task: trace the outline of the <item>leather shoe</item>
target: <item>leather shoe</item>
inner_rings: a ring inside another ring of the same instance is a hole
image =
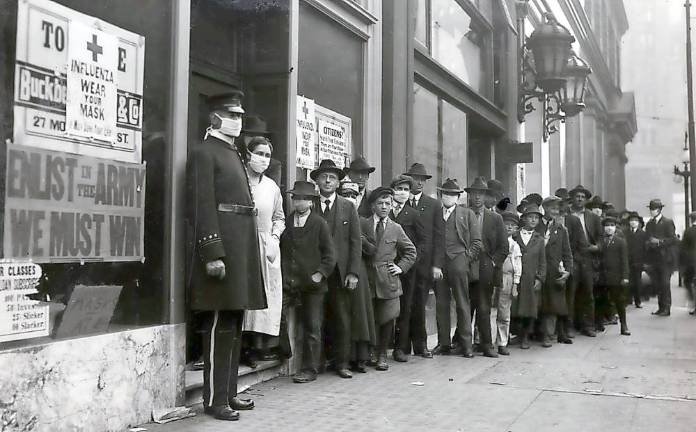
[[[688,313],[691,315],[696,315],[696,309],[695,309],[691,311]]]
[[[653,315],[660,315],[658,314],[662,313],[662,309],[657,309],[659,310],[656,310],[650,313]]]
[[[656,314],[657,316],[662,317],[669,317],[671,315],[670,311],[664,310]]]
[[[567,337],[571,339],[575,338],[576,334],[576,330],[573,328],[568,328],[567,331]]]
[[[359,373],[367,373],[366,362],[364,361],[359,361],[355,366],[355,371],[357,371]]]
[[[308,383],[316,380],[317,378],[317,374],[311,371],[302,371],[294,376],[293,378],[293,382],[298,383]]]
[[[424,350],[418,352],[414,352],[414,354],[419,356],[423,358],[433,358],[433,354],[430,350],[426,349],[422,349]]]
[[[499,346],[498,349],[498,354],[505,356],[509,356],[510,354],[510,353],[507,347],[501,346]]]
[[[567,344],[573,344],[573,340],[566,336],[559,336],[557,339],[558,343]]]
[[[377,362],[376,369],[378,371],[387,371],[389,368],[389,366],[387,362],[385,357],[380,356]]]
[[[621,331],[621,335],[630,336],[631,334],[631,333],[627,327],[622,327]]]
[[[226,405],[221,406],[205,407],[204,413],[210,415],[219,420],[232,421],[240,420],[239,419],[240,416],[238,411],[233,410],[230,406]]]
[[[240,411],[243,410],[252,410],[255,405],[253,400],[249,399],[242,399],[238,397],[235,397],[231,399],[229,404],[232,409]]]
[[[541,346],[545,348],[549,348],[553,346],[552,345],[551,341],[545,338],[544,338],[542,342]]]
[[[498,358],[498,354],[494,351],[492,347],[484,347],[482,351],[483,356],[485,357],[494,358]]]
[[[529,338],[526,336],[522,336],[520,342],[520,348],[524,350],[530,349]]]
[[[395,349],[392,354],[394,360],[398,362],[408,362],[408,357],[403,351],[399,349]]]
[[[349,379],[353,377],[353,376],[350,370],[346,368],[341,368],[337,370],[337,372],[338,376],[345,379]]]
[[[445,345],[437,345],[432,351],[433,356],[434,355],[449,355],[451,351],[451,346]]]
[[[464,346],[466,347],[462,347],[462,356],[466,358],[473,358],[474,356],[472,347],[468,346]]]
[[[638,304],[635,304],[635,308],[641,309],[643,307],[640,303],[636,303]]]
[[[581,334],[588,337],[596,337],[596,333],[594,330],[586,328],[586,329],[581,330]]]

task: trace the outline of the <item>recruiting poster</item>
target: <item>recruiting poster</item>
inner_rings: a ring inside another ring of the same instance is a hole
[[[17,22],[14,104],[14,143],[52,150],[135,163],[141,162],[142,137],[143,85],[145,38],[101,20],[78,12],[48,0],[23,0],[18,3]]]
[[[315,111],[316,111],[317,133],[318,161],[326,159],[333,160],[338,167],[343,168],[350,159],[351,151],[351,126],[352,122],[350,118],[316,104]]]
[[[39,263],[102,261],[138,261],[143,259],[144,219],[146,184],[146,169],[144,164],[134,164],[8,144],[5,193],[4,256],[8,258],[29,259]]]
[[[27,295],[36,294],[38,282],[42,274],[42,270],[39,265],[29,262],[14,262],[2,261],[0,265],[0,342],[46,336],[49,336],[49,304],[31,299]]]
[[[317,163],[316,158],[315,146],[316,138],[316,130],[315,105],[314,100],[297,95],[297,102],[296,140],[296,164],[298,168],[302,168],[313,169]]]

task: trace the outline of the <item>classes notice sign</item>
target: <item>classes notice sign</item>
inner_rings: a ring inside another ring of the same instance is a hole
[[[126,163],[8,144],[7,155],[7,170],[5,195],[4,256],[10,258],[30,258],[35,262],[118,261],[134,261],[143,259],[144,218],[146,170],[144,165]]]
[[[315,106],[314,100],[297,95],[296,144],[296,167],[303,168],[313,169],[316,163],[315,150],[316,129]]]
[[[49,308],[48,304],[33,300],[26,296],[37,293],[36,287],[42,274],[41,266],[30,262],[5,262],[0,262],[0,342],[44,336],[49,336]]]
[[[137,163],[141,162],[144,58],[145,41],[143,37],[100,20],[80,13],[48,0],[23,0],[18,3],[16,50],[14,105],[14,143],[54,150]]]

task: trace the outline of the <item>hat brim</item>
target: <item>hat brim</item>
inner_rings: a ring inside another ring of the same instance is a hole
[[[559,197],[551,197],[544,199],[542,202],[542,206],[545,206],[559,204],[563,203],[563,199]]]
[[[652,209],[661,209],[665,207],[665,205],[656,206],[654,205],[648,205],[647,208]]]
[[[347,175],[350,172],[348,171],[363,172],[370,174],[373,173],[376,169],[375,167],[371,167],[356,169],[348,167],[344,167],[343,170]]]
[[[569,199],[572,199],[574,195],[578,192],[583,192],[583,193],[587,198],[588,199],[592,197],[592,193],[588,189],[582,188],[576,188],[569,191]]]
[[[401,174],[406,175],[416,178],[414,177],[421,177],[427,179],[431,179],[433,175],[429,175],[424,173],[418,173],[406,172]]]
[[[522,217],[529,215],[534,214],[538,215],[539,217],[543,217],[543,214],[541,212],[537,211],[532,211],[528,212],[523,212],[521,216]]]
[[[305,198],[310,199],[310,200],[315,198],[318,197],[318,193],[311,194],[304,192],[297,192],[297,193],[291,190],[291,191],[287,192],[291,194],[293,199],[298,198]]]
[[[334,167],[330,167],[332,168],[319,168],[311,172],[310,173],[310,178],[315,181],[317,177],[321,174],[325,172],[332,172],[336,174],[337,174],[339,181],[343,179],[346,175],[344,171],[343,172],[340,168]]]
[[[437,187],[437,190],[444,193],[459,194],[463,193],[465,191],[461,189],[454,190],[456,189],[447,189],[439,187]]]
[[[467,188],[464,189],[465,192],[469,193],[473,191],[478,191],[486,193],[490,192],[490,189],[486,188],[467,187]]]

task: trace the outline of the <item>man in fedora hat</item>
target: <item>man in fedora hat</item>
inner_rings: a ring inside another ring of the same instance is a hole
[[[364,157],[359,157],[351,161],[350,166],[343,169],[351,180],[357,183],[359,187],[359,193],[356,199],[358,206],[358,214],[362,217],[367,217],[371,214],[370,207],[365,198],[369,196],[370,192],[366,187],[370,174],[374,172],[376,168],[369,165]]]
[[[649,266],[649,272],[652,283],[656,285],[658,296],[658,309],[652,314],[663,317],[670,316],[671,310],[671,289],[670,282],[674,267],[674,256],[672,250],[676,242],[675,226],[672,220],[662,215],[663,204],[660,199],[654,199],[649,202],[648,207],[650,211],[651,217],[646,226],[646,232],[648,239],[646,245],[646,259]]]
[[[202,142],[192,147],[187,167],[188,227],[191,231],[189,249],[190,262],[189,271],[191,307],[198,315],[202,323],[204,362],[203,400],[206,413],[220,420],[239,420],[238,410],[253,409],[254,402],[237,398],[237,378],[240,352],[242,323],[245,310],[266,309],[267,303],[264,289],[256,223],[256,213],[243,160],[235,142],[241,131],[243,109],[241,105],[242,92],[236,91],[214,96],[209,99],[209,126]]]
[[[317,212],[312,210],[312,204],[318,195],[313,184],[306,181],[296,181],[290,193],[292,197],[294,211],[287,217],[285,230],[281,236],[281,268],[282,266],[285,318],[290,302],[298,303],[298,323],[301,328],[303,337],[301,362],[297,365],[299,371],[292,380],[297,383],[307,383],[315,380],[320,369],[322,341],[322,327],[324,319],[325,296],[328,289],[327,280],[336,267],[335,250],[328,224]],[[283,327],[287,332],[287,321],[283,318]],[[285,332],[281,332],[282,337],[287,337]]]
[[[332,160],[322,160],[317,168],[310,173],[310,178],[318,184],[320,193],[319,202],[317,209],[329,225],[336,253],[336,265],[328,278],[328,314],[330,321],[334,361],[338,375],[343,378],[353,378],[348,366],[350,358],[351,340],[352,292],[357,286],[361,263],[362,247],[360,223],[357,211],[353,204],[336,193],[340,181],[345,175],[344,171],[338,168]]]
[[[470,274],[479,272],[476,264],[481,250],[481,227],[473,211],[457,203],[463,191],[454,179],[447,179],[438,189],[441,195],[442,209],[441,213],[444,224],[444,234],[437,247],[437,262],[443,262],[444,277],[436,285],[436,311],[438,334],[438,345],[433,353],[449,354],[451,350],[451,326],[450,309],[451,297],[455,299],[459,343],[462,348],[463,356],[469,358],[473,357],[471,318],[471,305],[469,287]]]
[[[498,357],[493,345],[490,316],[494,282],[497,274],[509,252],[508,244],[502,217],[498,214],[486,208],[484,201],[489,191],[487,183],[483,177],[476,177],[471,185],[464,189],[468,195],[469,207],[474,213],[475,219],[481,230],[481,249],[477,261],[472,264],[478,267],[478,271],[474,270],[470,282],[470,290],[472,314],[476,316],[475,322],[480,334],[480,341],[479,348],[485,357]],[[474,277],[477,272],[479,277]]]
[[[646,253],[647,235],[643,229],[643,219],[638,212],[630,211],[628,215],[628,228],[624,230],[624,236],[626,239],[628,250],[629,272],[629,295],[628,299],[632,299],[636,308],[642,308],[641,276],[645,266]]]
[[[436,246],[442,243],[444,224],[442,216],[442,207],[439,201],[423,193],[424,186],[431,177],[427,172],[423,164],[415,162],[405,174],[413,178],[413,185],[409,206],[418,211],[420,221],[424,228],[424,235],[418,250],[419,257],[415,267],[416,278],[412,309],[413,313],[425,315],[425,307],[430,290],[434,287],[434,282],[442,278],[442,268],[443,264],[435,250]],[[413,334],[414,354],[427,358],[433,357],[428,348],[426,343],[427,335],[424,327],[414,325],[411,330]]]
[[[595,195],[595,196],[591,197],[585,205],[585,207],[591,211],[596,215],[601,218],[603,217],[604,205],[605,202],[599,196]]]
[[[572,289],[575,293],[575,313],[576,325],[585,336],[596,337],[595,326],[594,295],[593,290],[596,273],[594,261],[599,258],[599,246],[602,236],[601,218],[590,210],[585,207],[592,194],[589,190],[581,185],[579,185],[569,191],[571,202],[570,213],[578,218],[583,229],[587,242],[587,246],[574,261],[574,271],[571,279]]]
[[[397,323],[396,339],[394,345],[393,358],[397,361],[403,362],[408,360],[408,356],[412,351],[412,347],[421,348],[426,344],[425,313],[425,307],[414,308],[416,274],[415,265],[409,271],[400,275],[403,292],[400,298],[400,313]],[[394,191],[393,206],[389,214],[390,219],[398,223],[415,246],[417,251],[417,262],[423,257],[423,248],[427,246],[424,241],[425,237],[425,230],[419,212],[408,205],[410,194],[413,189],[413,178],[404,174],[394,177],[389,187]],[[419,301],[418,306],[423,305],[423,301]]]
[[[390,219],[389,214],[393,207],[392,202],[394,191],[387,187],[379,187],[372,191],[367,199],[371,209],[371,217],[361,219],[362,232],[367,240],[363,247],[364,253],[370,257],[367,266],[368,277],[374,301],[374,311],[375,325],[378,337],[378,342],[376,347],[377,361],[376,369],[381,371],[388,370],[386,353],[389,345],[393,341],[394,323],[400,312],[400,297],[403,292],[401,276],[406,274],[416,261],[416,248],[406,234],[401,226]]]
[[[504,186],[499,180],[495,179],[489,179],[487,182],[488,190],[484,198],[484,204],[487,209],[492,211],[496,211],[495,207],[499,202],[505,198]]]

